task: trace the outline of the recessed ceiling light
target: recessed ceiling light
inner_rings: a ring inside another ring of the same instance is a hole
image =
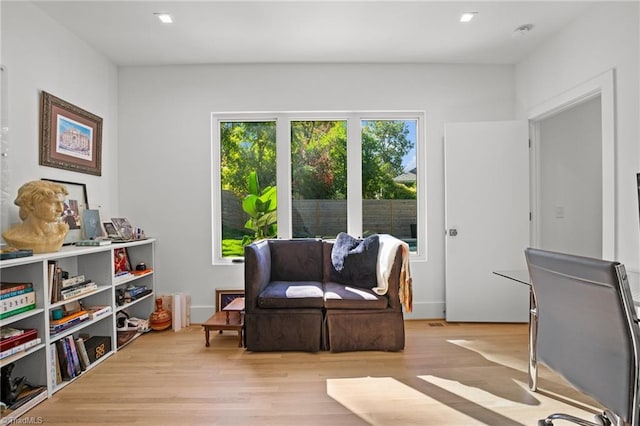
[[[173,19],[171,15],[167,13],[161,12],[157,12],[153,14],[159,19],[161,23],[165,24],[169,24],[173,23]]]
[[[460,22],[465,23],[470,22],[475,16],[479,12],[466,12],[462,14],[460,18]]]

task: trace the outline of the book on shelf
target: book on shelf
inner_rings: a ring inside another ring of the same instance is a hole
[[[24,329],[20,329],[7,326],[3,326],[1,327],[0,328],[0,339],[6,339],[24,334],[26,330]]]
[[[90,281],[83,284],[66,289],[61,291],[60,296],[60,300],[67,300],[87,294],[92,292],[98,288],[97,283]]]
[[[54,303],[53,296],[54,277],[55,273],[56,262],[48,259],[47,264],[47,279],[46,294],[48,294],[48,299],[50,303]]]
[[[30,283],[20,283],[6,282],[2,282],[0,285],[0,299],[4,299],[28,292],[33,291],[33,284],[29,282]]]
[[[134,285],[130,285],[125,288],[125,296],[134,297],[148,289],[145,285],[137,285],[139,286]]]
[[[63,289],[80,284],[87,282],[87,280],[84,275],[78,275],[65,279],[64,278],[61,282],[61,288]]]
[[[17,294],[7,297],[0,299],[0,306],[3,312],[10,311],[18,307],[25,306],[36,302],[35,301],[36,295],[32,288],[28,290],[30,291]]]
[[[124,301],[127,303],[131,302],[131,301],[139,299],[151,293],[153,289],[148,289],[146,286],[142,285],[140,286],[129,286],[125,289],[124,294]]]
[[[30,340],[8,349],[4,351],[0,352],[0,359],[4,359],[19,353],[27,350],[42,343],[42,339],[38,336],[37,338]]]
[[[114,281],[119,282],[128,280],[135,276],[132,272],[128,271],[122,271],[124,272],[119,272],[114,275]]]
[[[86,310],[89,314],[90,319],[98,319],[108,315],[112,312],[112,307],[108,305],[99,305],[95,306],[87,307]]]
[[[62,382],[62,379],[60,367],[60,362],[58,358],[57,348],[56,343],[49,345],[50,353],[51,365],[51,369],[50,380],[53,389]]]
[[[29,249],[17,249],[13,247],[2,247],[0,250],[0,260],[4,260],[25,257],[33,255],[33,251]]]
[[[111,240],[101,239],[94,239],[92,240],[80,240],[75,242],[76,247],[77,246],[103,246],[111,244],[112,242]]]
[[[60,299],[60,292],[62,289],[62,280],[63,282],[62,274],[62,269],[58,265],[56,261],[48,261],[49,283],[49,294],[51,303],[57,303]]]
[[[24,330],[21,334],[1,339],[0,340],[0,353],[6,350],[24,343],[33,339],[37,338],[38,334],[38,329],[30,329]]]
[[[140,299],[152,293],[154,291],[151,289],[146,288],[146,289],[141,292],[130,298],[131,301],[135,300]],[[125,296],[125,300],[126,302],[126,298]]]
[[[70,358],[68,350],[65,343],[65,339],[61,339],[55,342],[57,353],[59,361],[62,381],[72,380],[73,376],[71,364],[69,362]]]
[[[82,367],[83,365],[83,370],[86,370],[89,366],[91,362],[90,362],[84,342],[84,338],[83,340],[81,337],[75,339],[76,347],[79,357],[81,365]]]
[[[29,310],[35,309],[36,299],[36,293],[32,291],[32,292],[22,294],[4,299],[0,299],[0,320]]]
[[[82,368],[79,356],[73,336],[66,336],[65,338],[70,349],[72,360],[72,362],[76,376],[81,374],[86,368]]]
[[[52,319],[50,321],[50,327],[52,326],[63,325],[79,317],[89,318],[88,317],[88,312],[85,310],[81,310],[76,312],[75,312],[62,317],[62,318],[56,320]]]
[[[145,268],[147,269],[138,270],[136,269],[131,271],[131,275],[132,274],[135,276],[141,276],[149,274],[153,272],[153,269],[151,268]]]
[[[56,334],[66,330],[90,319],[89,315],[86,311],[82,311],[84,312],[79,316],[77,316],[63,323],[57,324],[50,324],[49,331],[50,329],[50,335],[53,336]]]

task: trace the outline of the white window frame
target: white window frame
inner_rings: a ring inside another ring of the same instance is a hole
[[[235,265],[234,259],[222,257],[221,177],[220,170],[221,163],[220,150],[220,122],[234,121],[239,122],[272,121],[276,122],[276,179],[278,190],[278,238],[285,239],[292,238],[291,165],[291,143],[290,122],[295,121],[347,121],[347,233],[357,236],[362,236],[362,170],[361,157],[362,135],[361,121],[366,120],[415,120],[417,124],[416,134],[417,200],[416,222],[419,231],[417,235],[417,252],[411,252],[411,260],[426,260],[428,251],[426,234],[427,214],[426,146],[425,117],[424,111],[314,111],[310,112],[211,112],[211,155],[212,161],[211,172],[212,264],[217,265]]]

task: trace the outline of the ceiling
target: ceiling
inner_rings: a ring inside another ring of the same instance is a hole
[[[510,64],[518,62],[546,40],[596,3],[580,1],[445,1],[435,2],[414,0],[360,1],[242,1],[92,1],[35,1],[36,5],[57,21],[119,66],[133,66],[184,64],[261,63],[459,63]],[[173,24],[160,24],[153,12],[170,12],[175,20]],[[465,24],[459,22],[460,14],[466,11],[477,12],[475,20]],[[514,29],[525,24],[533,24],[533,29],[524,35],[514,37]]]

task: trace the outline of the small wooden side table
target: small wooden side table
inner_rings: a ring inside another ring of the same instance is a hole
[[[243,337],[244,317],[243,313],[244,309],[244,297],[240,297],[235,299],[225,306],[222,311],[217,312],[202,324],[205,332],[205,346],[210,347],[210,330],[218,330],[220,333],[224,330],[237,330],[238,332],[239,340],[238,347],[243,347]]]

